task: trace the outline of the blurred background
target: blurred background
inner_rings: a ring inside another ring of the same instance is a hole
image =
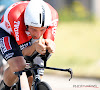
[[[99,29],[100,23],[100,0],[43,0],[45,1],[52,5],[58,12],[59,16],[59,21],[56,36],[55,42],[56,44],[56,50],[55,52],[49,60],[47,65],[50,66],[60,68],[72,68],[74,74],[72,74],[76,77],[89,77],[100,78],[100,70],[99,72],[100,66],[100,27]],[[0,0],[0,19],[9,5],[10,6],[12,3],[20,1],[21,0]],[[61,72],[50,71],[46,70],[46,73],[54,73],[61,74],[65,75],[65,73]]]

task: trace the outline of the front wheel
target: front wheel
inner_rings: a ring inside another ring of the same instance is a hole
[[[48,83],[44,82],[41,82],[37,84],[37,90],[52,90],[52,89]],[[35,90],[34,88],[33,90]]]

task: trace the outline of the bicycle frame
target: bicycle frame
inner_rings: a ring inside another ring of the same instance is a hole
[[[38,82],[40,82],[40,77],[38,73],[37,74],[37,69],[41,68],[53,70],[64,71],[66,71],[70,73],[71,77],[69,80],[70,81],[72,77],[73,73],[71,68],[67,69],[57,68],[51,67],[47,67],[46,64],[47,58],[49,54],[47,51],[45,55],[41,55],[41,57],[44,61],[44,67],[40,67],[39,65],[34,64],[33,59],[40,53],[36,52],[31,58],[28,56],[25,58],[27,59],[27,57],[28,57],[28,61],[30,61],[31,67],[31,68],[21,71],[17,72],[15,72],[15,75],[18,75],[19,79],[19,83],[20,81],[20,75],[22,75],[22,72],[27,72],[25,71],[30,70],[33,76],[33,81],[32,88],[34,85],[35,89],[36,90],[37,90],[37,86],[36,88]],[[18,90],[22,90],[20,89],[22,88],[18,89]]]

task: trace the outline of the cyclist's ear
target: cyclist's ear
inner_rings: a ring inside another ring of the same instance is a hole
[[[28,25],[26,25],[26,31],[28,31]]]

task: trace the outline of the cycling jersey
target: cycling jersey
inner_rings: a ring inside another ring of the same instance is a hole
[[[1,19],[0,27],[6,31],[8,33],[13,36],[14,36],[14,39],[15,37],[17,43],[19,44],[17,45],[20,45],[27,42],[32,38],[29,32],[27,30],[26,32],[26,27],[24,23],[24,13],[27,6],[29,2],[30,1],[20,1],[22,2],[18,2],[12,5],[8,8],[3,16],[2,21]],[[58,15],[56,11],[52,6],[47,3],[46,3],[49,7],[51,11],[52,15],[52,25],[54,26],[49,26],[49,27],[46,31],[43,36],[43,38],[48,39],[46,38],[51,39],[54,41],[56,31],[58,23]]]

